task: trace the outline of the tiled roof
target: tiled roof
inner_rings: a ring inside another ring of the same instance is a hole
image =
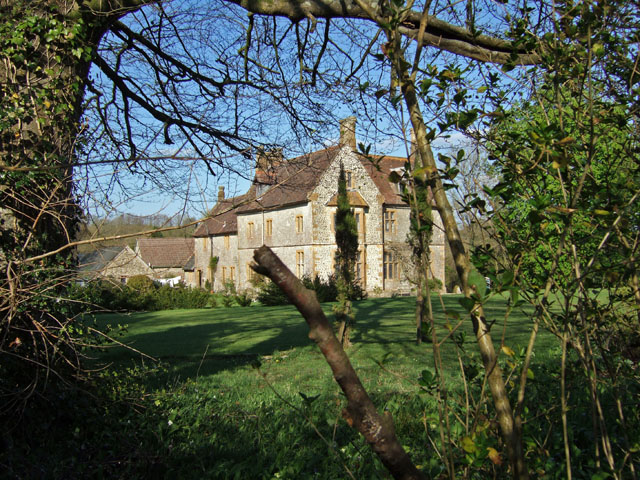
[[[242,213],[265,209],[277,208],[307,202],[308,196],[317,185],[322,175],[340,151],[339,145],[288,160],[283,162],[275,168],[272,176],[273,186],[260,185],[254,186],[257,198],[243,206],[238,208],[238,213]],[[265,187],[266,192],[260,196],[260,189]]]
[[[367,207],[369,206],[362,196],[361,196],[359,192],[355,191],[348,191],[347,195],[349,202],[350,207]],[[327,204],[327,206],[338,206],[338,193],[336,193],[330,200]]]
[[[108,263],[116,257],[125,247],[120,246],[104,247],[94,251],[78,254],[78,270],[85,272],[100,271],[104,269]]]
[[[255,187],[251,187],[248,193],[236,197],[225,199],[220,202],[211,210],[209,218],[201,223],[194,233],[194,237],[204,237],[223,234],[232,234],[237,232],[237,220],[236,211],[238,207],[242,206],[255,196],[254,193]]]
[[[193,271],[195,268],[195,255],[192,254],[186,262],[183,267],[184,270],[187,271]]]
[[[194,253],[194,238],[142,238],[137,241],[137,252],[144,262],[153,268],[171,268],[183,267]]]
[[[361,155],[361,162],[369,174],[380,191],[384,198],[384,203],[388,205],[405,205],[398,192],[395,185],[389,182],[389,175],[394,170],[403,169],[407,159],[400,157],[385,156],[378,158],[374,157],[373,161]]]
[[[341,146],[335,146],[284,161],[271,168],[268,175],[261,171],[260,179],[271,183],[255,183],[246,194],[220,201],[212,210],[209,217],[196,229],[194,236],[199,237],[237,233],[237,214],[278,208],[307,202],[310,195],[319,182],[322,175],[340,152]],[[384,202],[389,205],[400,205],[404,204],[394,185],[387,180],[392,170],[404,168],[405,158],[385,156],[371,160],[363,155],[357,154],[361,162],[384,197]],[[350,192],[353,206],[368,206],[357,192]]]

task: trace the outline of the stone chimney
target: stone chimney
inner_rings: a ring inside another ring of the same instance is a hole
[[[218,203],[221,203],[225,198],[225,187],[223,186],[219,186],[217,199]]]
[[[352,150],[356,150],[356,133],[355,135],[357,118],[355,116],[351,116],[344,119],[340,120],[340,135],[339,146],[349,146]]]
[[[264,149],[258,149],[256,155],[256,163],[255,182],[261,184],[274,184],[276,181],[276,174],[275,176],[276,169],[284,160],[282,148],[276,148],[266,152]]]

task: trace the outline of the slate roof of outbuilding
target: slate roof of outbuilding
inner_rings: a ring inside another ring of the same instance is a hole
[[[182,268],[187,262],[194,252],[194,238],[142,238],[137,241],[137,252],[143,261],[152,268]]]
[[[100,271],[104,269],[110,261],[114,259],[125,247],[119,246],[112,246],[99,249],[94,251],[78,254],[78,270],[82,272]]]

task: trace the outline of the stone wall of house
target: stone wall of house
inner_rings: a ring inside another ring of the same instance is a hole
[[[131,277],[138,275],[145,275],[153,277],[154,273],[152,269],[145,264],[139,256],[130,248],[126,247],[117,255],[109,263],[101,273],[103,276],[110,277],[126,282]]]
[[[231,282],[237,289],[239,276],[238,250],[239,236],[235,234],[231,235],[219,235],[212,237],[212,247],[213,255],[218,257],[218,262],[215,272],[208,271],[209,276],[213,274],[214,279],[213,286],[214,291],[219,291],[224,290],[227,283]]]
[[[238,290],[244,290],[252,287],[250,280],[253,274],[248,265],[253,261],[253,251],[264,244],[272,248],[280,257],[292,272],[296,273],[298,270],[296,262],[301,261],[301,270],[307,275],[312,275],[313,269],[313,250],[311,245],[313,236],[310,204],[304,204],[271,211],[250,213],[238,215]],[[270,236],[266,225],[270,222]],[[248,228],[251,223],[252,228]],[[251,229],[253,234],[249,234]]]
[[[314,244],[333,245],[335,250],[335,233],[333,223],[336,208],[325,206],[337,192],[339,174],[341,161],[345,171],[351,172],[352,184],[351,189],[357,191],[369,207],[354,209],[356,213],[362,213],[363,219],[359,225],[359,240],[363,257],[363,267],[366,272],[364,284],[367,291],[374,294],[386,291],[401,292],[410,292],[411,284],[402,273],[395,280],[385,280],[383,273],[384,246],[394,244],[394,250],[408,250],[405,243],[409,225],[409,210],[404,206],[393,210],[398,214],[394,231],[384,232],[384,198],[358,158],[349,147],[345,147],[340,153],[321,178],[311,197],[314,223]],[[327,275],[333,271],[333,255],[317,254],[315,269],[320,275]]]
[[[439,213],[434,210],[433,213],[434,227],[431,242],[430,252],[431,266],[431,271],[434,278],[439,279],[442,283],[442,292],[445,292],[445,287],[446,283],[445,278],[445,237],[443,223]]]
[[[211,256],[211,237],[198,237],[194,239],[194,268],[193,275],[190,276],[191,280],[187,279],[187,284],[190,286],[200,288],[204,288],[205,281],[208,279],[207,272],[209,263],[209,259]]]

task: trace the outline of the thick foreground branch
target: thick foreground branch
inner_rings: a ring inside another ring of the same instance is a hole
[[[264,246],[254,251],[254,259],[256,263],[251,266],[256,272],[268,276],[286,295],[304,317],[310,329],[309,336],[320,348],[332,370],[334,377],[347,397],[348,403],[343,415],[349,425],[358,429],[395,479],[422,479],[426,478],[413,464],[396,437],[393,422],[390,414],[380,415],[366,392],[341,345],[334,333],[331,325],[324,314],[314,292],[307,289],[268,247]]]
[[[427,20],[421,39],[423,44],[483,62],[500,64],[511,63],[518,65],[531,65],[541,62],[538,53],[500,38],[471,32],[465,28],[448,23],[435,16],[426,15]],[[370,0],[363,1],[319,0],[311,2],[302,2],[294,0],[224,0],[230,3],[234,3],[255,14],[273,16],[284,16],[296,22],[306,18],[323,18],[327,19],[344,18],[353,18],[367,20],[379,23],[385,21],[380,2]],[[417,11],[407,11],[399,31],[404,35],[416,41],[420,39],[420,23],[424,15]]]

